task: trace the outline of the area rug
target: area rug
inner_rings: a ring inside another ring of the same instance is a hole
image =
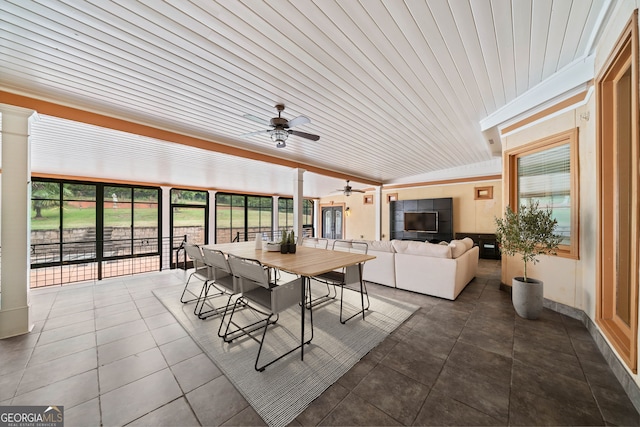
[[[255,371],[254,366],[259,344],[247,336],[226,344],[218,336],[219,318],[200,320],[193,313],[193,304],[182,305],[179,301],[181,291],[158,290],[153,292],[195,341],[242,394],[269,426],[286,426],[315,399],[417,310],[417,306],[378,296],[370,296],[371,306],[364,321],[360,315],[352,319],[344,325],[339,322],[340,298],[313,308],[313,338],[311,344],[304,346],[304,360],[301,359],[299,350],[278,361],[261,372]],[[260,359],[262,363],[299,344],[301,327],[300,308],[296,307],[284,311],[275,325],[269,327]],[[360,305],[360,294],[352,291],[345,291],[344,311],[353,314]],[[244,309],[238,321],[248,323],[255,320],[257,315],[252,310]],[[305,327],[306,340],[311,336],[308,312]]]

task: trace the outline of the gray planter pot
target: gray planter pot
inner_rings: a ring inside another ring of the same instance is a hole
[[[512,302],[515,310],[518,315],[526,319],[537,319],[540,315],[543,309],[543,282],[539,280],[528,278],[526,283],[523,277],[516,277],[512,279]]]

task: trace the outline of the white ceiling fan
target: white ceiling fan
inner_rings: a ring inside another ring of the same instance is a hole
[[[277,104],[276,108],[278,112],[278,117],[273,118],[268,122],[250,114],[245,114],[244,117],[251,120],[266,126],[269,126],[273,129],[262,130],[241,135],[243,137],[247,137],[265,133],[269,133],[277,148],[286,148],[286,141],[289,135],[293,135],[314,141],[317,141],[321,138],[317,135],[311,134],[294,130],[290,128],[310,123],[310,119],[304,116],[299,116],[291,120],[280,117],[285,108],[284,104]]]

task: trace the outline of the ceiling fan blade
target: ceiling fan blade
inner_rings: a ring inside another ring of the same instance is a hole
[[[310,119],[305,116],[300,116],[288,121],[288,127],[291,128],[309,123],[311,122]]]
[[[297,136],[315,141],[318,141],[320,138],[320,136],[298,131],[293,130],[289,130],[289,133]]]
[[[249,114],[244,114],[243,117],[258,123],[265,126],[269,126],[269,122],[256,116]]]
[[[365,191],[364,190],[356,189],[351,189],[352,192],[365,193]]]
[[[249,137],[261,134],[270,132],[270,130],[262,130],[258,131],[247,133],[238,136],[243,137]]]

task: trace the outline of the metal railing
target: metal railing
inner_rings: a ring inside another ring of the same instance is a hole
[[[31,244],[31,284],[32,288],[91,280],[101,280],[105,278],[129,275],[138,273],[163,270],[169,268],[186,268],[186,257],[183,247],[187,235],[170,238],[151,238],[65,242]]]
[[[249,241],[255,240],[256,233],[270,241],[280,241],[285,230],[273,230],[275,231],[263,232],[249,232],[247,233],[239,231],[236,232],[232,242]],[[309,237],[313,236],[313,227],[303,227],[303,237]]]

